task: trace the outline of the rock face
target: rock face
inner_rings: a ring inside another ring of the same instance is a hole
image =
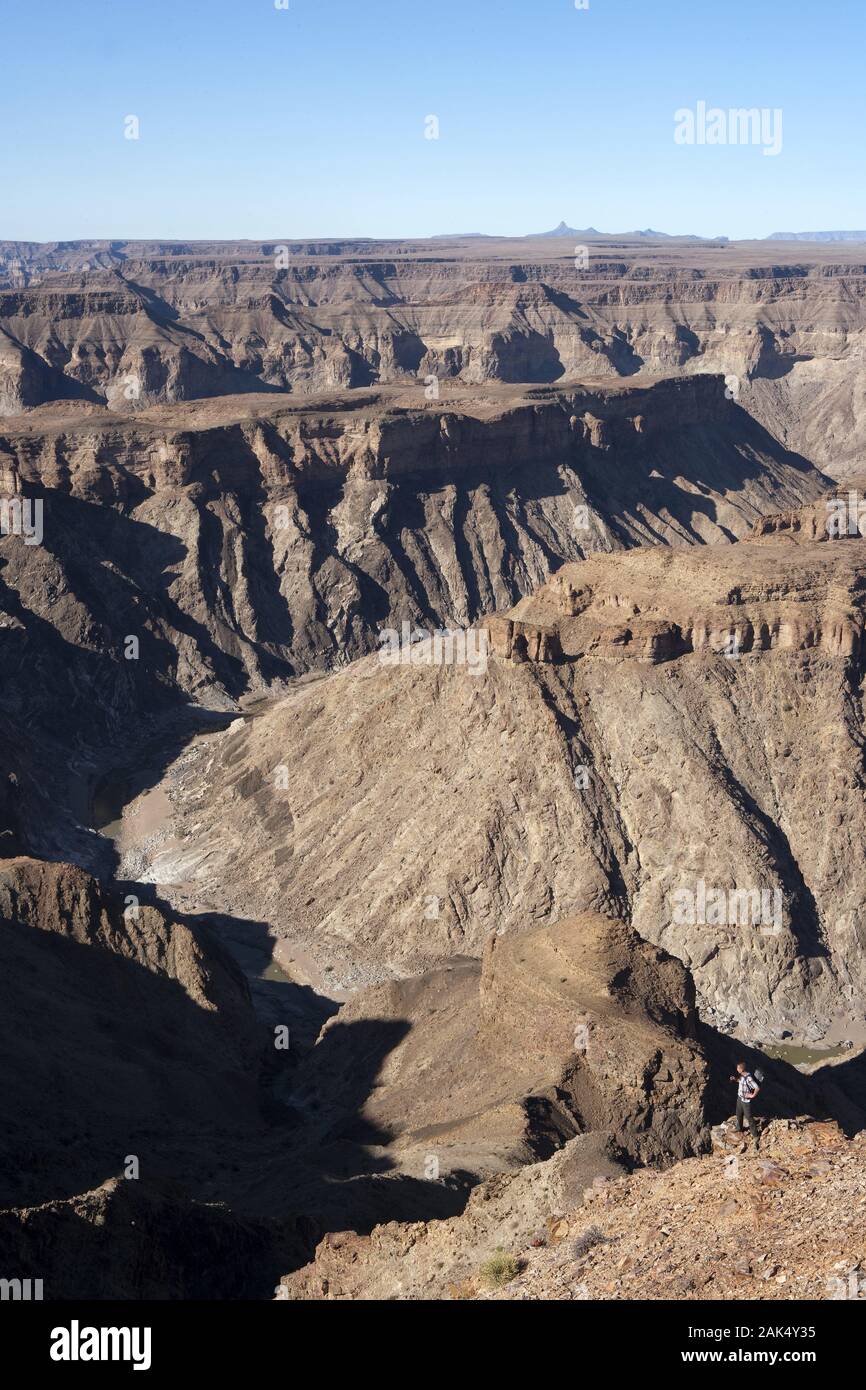
[[[76,868],[19,858],[3,862],[0,874],[0,1019],[7,1070],[4,1092],[0,1204],[30,1205],[71,1195],[124,1173],[132,1156],[144,1181],[167,1177],[194,1186],[204,1178],[210,1161],[201,1135],[226,1138],[260,1124],[258,1082],[260,1043],[245,981],[224,948],[205,930],[166,921],[155,908],[127,902]]]
[[[192,701],[216,710],[232,710],[241,697],[298,675],[339,665],[375,648],[384,629],[458,627],[514,602],[550,576],[561,562],[653,539],[676,545],[742,536],[762,515],[818,498],[827,486],[819,473],[785,451],[725,395],[721,379],[703,378],[635,391],[617,388],[533,396],[512,392],[485,406],[466,398],[444,410],[405,409],[393,395],[271,410],[266,397],[254,396],[246,414],[233,399],[124,416],[97,411],[44,417],[40,410],[9,424],[0,439],[0,647],[6,676],[0,695],[0,743],[16,782],[3,828],[34,852],[105,870],[81,800],[81,782],[146,719],[182,710]],[[26,516],[39,535],[30,538],[13,524]]]
[[[192,1201],[165,1185],[110,1179],[96,1189],[63,1201],[52,1201],[34,1207],[0,1210],[0,1254],[13,1279],[42,1279],[45,1300],[139,1300],[194,1299],[230,1300],[268,1297],[273,1287],[272,1270],[276,1269],[273,1230],[266,1222],[240,1219],[225,1205]]]
[[[836,1126],[803,1119],[773,1122],[764,1132],[759,1154],[747,1147],[738,1155],[715,1154],[677,1164],[660,1174],[645,1170],[628,1176],[612,1174],[588,1184],[581,1169],[583,1139],[577,1138],[549,1161],[488,1183],[474,1192],[463,1214],[443,1222],[380,1225],[365,1237],[349,1232],[332,1234],[319,1245],[314,1262],[280,1281],[276,1297],[289,1300],[468,1299],[587,1301],[602,1300],[845,1300],[866,1298],[863,1135],[851,1143]],[[485,1266],[497,1250],[513,1256],[517,1273],[497,1290],[485,1279]]]
[[[411,381],[419,395],[428,383],[552,382],[565,379],[720,372],[737,380],[730,388],[781,440],[837,477],[859,463],[865,428],[862,365],[864,264],[862,247],[650,242],[638,236],[612,241],[587,233],[561,239],[438,239],[424,243],[165,243],[121,241],[52,244],[0,243],[0,409],[11,415],[56,398],[118,403],[125,409],[266,389],[307,393]]]
[[[200,700],[223,700],[262,682],[351,659],[375,646],[380,627],[403,620],[429,626],[464,624],[515,601],[547,578],[562,561],[651,540],[683,545],[742,537],[762,515],[816,500],[829,484],[803,460],[786,452],[725,395],[722,378],[707,378],[646,388],[501,395],[483,408],[469,397],[432,410],[408,409],[388,394],[331,407],[273,409],[257,396],[259,413],[243,418],[234,400],[128,418],[99,415],[55,420],[27,416],[0,435],[0,496],[40,502],[45,543],[35,547],[14,534],[3,537],[4,583],[68,638],[115,652],[127,634],[139,635],[147,664]]]
[[[175,838],[150,856],[147,874],[158,882],[198,885],[216,906],[271,923],[281,960],[308,949],[345,985],[412,973],[454,955],[481,956],[488,938],[589,909],[630,920],[643,938],[660,944],[692,970],[705,1016],[766,1040],[808,1025],[815,1037],[837,1020],[856,1025],[862,988],[863,784],[861,773],[865,543],[858,538],[837,543],[758,543],[674,551],[651,547],[566,567],[502,621],[493,621],[487,662],[445,664],[422,642],[395,666],[371,657],[272,703],[256,717],[190,751],[168,774]],[[528,634],[515,658],[513,628]],[[824,810],[816,833],[815,800]]]
[[[704,1106],[707,1073],[699,1044],[692,983],[681,964],[644,942],[625,924],[588,913],[512,937],[492,937],[480,963],[461,961],[417,977],[359,991],[326,1027],[319,1043],[297,1073],[291,1102],[307,1115],[315,1103],[314,1139],[323,1150],[345,1133],[346,1096],[359,1093],[359,1077],[369,1074],[368,1058],[358,1041],[369,1019],[395,1038],[367,1099],[351,1123],[388,1138],[387,1154],[407,1173],[493,1175],[545,1157],[577,1133],[595,1132],[608,1156],[627,1163],[660,1163],[698,1150],[707,1143]]]

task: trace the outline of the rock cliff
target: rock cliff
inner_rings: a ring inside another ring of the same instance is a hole
[[[135,410],[165,403],[257,391],[305,393],[364,389],[376,383],[412,383],[419,400],[431,382],[471,385],[722,372],[745,407],[784,443],[837,477],[859,464],[866,420],[862,402],[863,285],[866,272],[858,246],[648,242],[642,238],[599,239],[581,234],[580,246],[573,239],[324,243],[0,243],[0,410],[10,415],[59,398],[103,402]]]
[[[373,656],[293,692],[182,756],[164,781],[173,805],[172,838],[145,852],[146,873],[159,883],[207,892],[215,906],[270,922],[282,958],[309,949],[343,986],[410,973],[457,954],[481,956],[489,937],[590,909],[630,920],[642,937],[664,947],[693,971],[704,1016],[766,1040],[806,1028],[814,1036],[860,1026],[863,873],[862,683],[866,543],[858,538],[829,544],[756,541],[733,546],[667,550],[653,546],[567,565],[509,615],[488,622],[489,656],[484,663],[438,661],[431,642],[417,644],[396,666]]]

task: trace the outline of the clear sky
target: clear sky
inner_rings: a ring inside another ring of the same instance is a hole
[[[289,0],[285,11],[270,0],[0,0],[3,67],[0,100],[0,239],[381,237],[476,231],[516,235],[566,222],[612,232],[650,226],[668,232],[761,237],[775,230],[866,229],[864,145],[866,7],[858,0],[593,0],[583,12],[570,0]],[[673,113],[701,102],[718,107],[782,108],[784,148],[775,158],[750,145],[677,145]],[[137,115],[141,138],[124,139],[124,120]],[[425,117],[438,117],[439,139],[425,139]]]

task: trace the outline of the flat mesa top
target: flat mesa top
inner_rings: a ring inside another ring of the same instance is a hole
[[[670,237],[657,240],[617,235],[579,235],[558,237],[467,236],[400,239],[291,238],[279,237],[258,241],[166,241],[141,239],[47,243],[0,241],[0,267],[13,263],[53,274],[88,273],[131,265],[156,262],[181,269],[197,265],[218,268],[268,266],[274,269],[275,257],[281,256],[280,270],[300,265],[371,264],[400,261],[431,265],[459,261],[480,264],[540,265],[573,261],[578,247],[587,247],[590,274],[593,266],[619,260],[651,268],[694,269],[712,274],[739,273],[746,269],[839,265],[862,266],[866,257],[866,242],[747,241],[731,242]]]
[[[726,546],[668,547],[646,546],[610,554],[590,554],[584,561],[563,565],[549,581],[502,616],[565,634],[581,647],[581,634],[658,621],[691,627],[699,617],[712,622],[769,622],[797,614],[797,621],[850,620],[862,625],[866,560],[866,540],[858,538],[787,545],[784,538],[766,537]]]
[[[278,390],[199,398],[131,411],[87,401],[51,400],[0,422],[2,436],[41,436],[75,430],[131,429],[145,433],[150,430],[164,435],[166,431],[195,432],[238,423],[294,417],[317,419],[352,416],[353,421],[375,421],[390,413],[409,412],[440,417],[451,413],[485,419],[522,406],[540,405],[546,401],[568,402],[570,396],[623,396],[649,390],[668,379],[647,371],[627,377],[565,377],[552,384],[517,384],[485,381],[480,387],[442,378],[439,384],[440,397],[425,403],[415,382],[306,394]],[[698,374],[722,381],[718,373]]]

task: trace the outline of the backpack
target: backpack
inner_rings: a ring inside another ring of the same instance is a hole
[[[765,1078],[764,1071],[760,1069],[756,1069],[752,1074],[754,1078],[758,1083],[759,1085],[763,1085]]]

